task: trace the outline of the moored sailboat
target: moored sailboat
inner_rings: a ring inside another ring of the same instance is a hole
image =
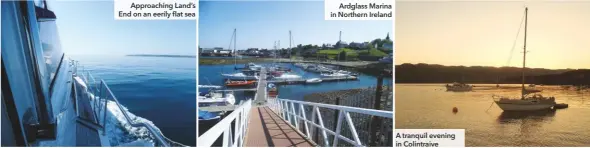
[[[257,80],[258,78],[255,71],[253,73],[239,72],[231,74],[221,74],[225,79],[229,79],[248,80]],[[233,37],[230,43],[233,42],[234,48],[233,52],[236,53],[236,29],[234,29],[232,37]],[[260,68],[261,67],[252,63],[250,63],[246,65],[248,69],[253,70],[259,70]],[[234,59],[234,67],[237,63],[237,60],[235,56]],[[235,67],[234,69],[236,69]]]
[[[448,84],[445,86],[448,92],[449,91],[461,92],[468,91],[472,91],[473,86],[468,84],[462,83],[458,83],[456,82],[451,85]]]
[[[520,98],[513,98],[502,96],[496,98],[494,95],[494,101],[502,110],[507,111],[529,111],[549,109],[553,107],[556,103],[554,97],[545,97],[540,94],[535,94],[531,96],[529,94],[536,92],[527,91],[525,87],[525,74],[524,76],[526,65],[526,48],[527,22],[528,8],[525,8],[525,27],[523,55],[522,79],[522,87],[521,94]]]

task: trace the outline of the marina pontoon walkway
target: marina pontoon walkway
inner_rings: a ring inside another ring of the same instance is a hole
[[[260,72],[259,78],[257,86],[257,94],[255,98],[254,99],[254,105],[261,105],[265,103],[266,101],[266,89],[267,85],[266,76],[266,69],[264,68],[262,68]]]
[[[267,107],[253,107],[250,111],[249,125],[244,145],[247,147],[312,147],[316,145],[306,139],[293,128],[289,126],[287,122],[279,117],[278,115],[271,111],[271,109]]]

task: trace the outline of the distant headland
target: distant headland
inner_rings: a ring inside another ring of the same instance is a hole
[[[129,55],[125,55],[128,56],[132,56],[149,57],[168,57],[185,58],[196,58],[196,55],[167,55],[151,54],[131,54]]]

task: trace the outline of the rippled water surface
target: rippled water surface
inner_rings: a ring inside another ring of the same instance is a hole
[[[443,84],[396,84],[395,98],[396,102],[396,116],[395,121],[396,128],[403,129],[466,129],[466,146],[590,146],[590,91],[565,90],[557,86],[538,86],[544,96],[554,96],[557,103],[569,103],[569,108],[552,111],[544,111],[524,113],[513,113],[503,112],[497,105],[493,104],[492,95],[519,96],[520,92],[519,85],[503,85],[498,89],[493,85],[476,85],[473,92],[446,92]],[[458,111],[455,115],[452,111],[452,107],[457,107]]]
[[[151,121],[162,131],[165,136],[175,141],[188,145],[196,146],[196,62],[195,58],[153,57],[117,56],[71,56],[71,58],[80,61],[80,65],[83,65],[85,70],[89,71],[98,79],[104,79],[120,102],[134,114]]]

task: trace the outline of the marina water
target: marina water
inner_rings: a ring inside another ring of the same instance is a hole
[[[191,146],[196,146],[196,102],[195,98],[196,94],[196,58],[170,57],[151,57],[129,56],[98,56],[76,55],[70,58],[80,61],[80,65],[83,65],[83,69],[89,71],[98,80],[103,78],[122,105],[129,109],[129,112],[153,122],[163,133],[167,137],[174,141]]]
[[[377,83],[377,78],[374,76],[364,74],[360,74],[357,81],[324,82],[317,84],[302,84],[282,85],[278,85],[278,97],[283,99],[302,100],[304,96],[309,94],[323,92],[361,88],[374,87]],[[199,85],[213,85],[224,86],[223,76],[222,78],[221,73],[236,73],[235,67],[239,68],[244,66],[244,64],[239,64],[235,66],[231,63],[226,65],[199,65]],[[305,79],[320,78],[320,74],[316,73],[308,72],[290,63],[278,63],[282,67],[291,68],[292,73],[300,76]],[[249,99],[254,97],[254,93],[244,92],[235,92],[236,98],[236,104],[243,100]],[[383,85],[391,86],[392,82],[392,78],[386,77],[383,81]],[[264,66],[276,65],[272,63],[255,63],[259,65]],[[202,88],[198,91],[206,91],[207,89]]]
[[[542,111],[525,113],[519,112],[503,112],[496,104],[492,104],[492,94],[516,97],[520,95],[520,85],[509,85],[501,84],[501,88],[495,88],[496,84],[475,84],[474,92],[446,92],[444,84],[396,84],[395,93],[396,106],[395,126],[399,129],[466,129],[466,146],[587,146],[590,142],[590,118],[586,118],[590,113],[590,91],[565,90],[558,86],[538,86],[544,96],[554,96],[557,103],[569,103],[569,108],[552,111]],[[457,107],[458,111],[455,115],[452,111],[452,107]]]

